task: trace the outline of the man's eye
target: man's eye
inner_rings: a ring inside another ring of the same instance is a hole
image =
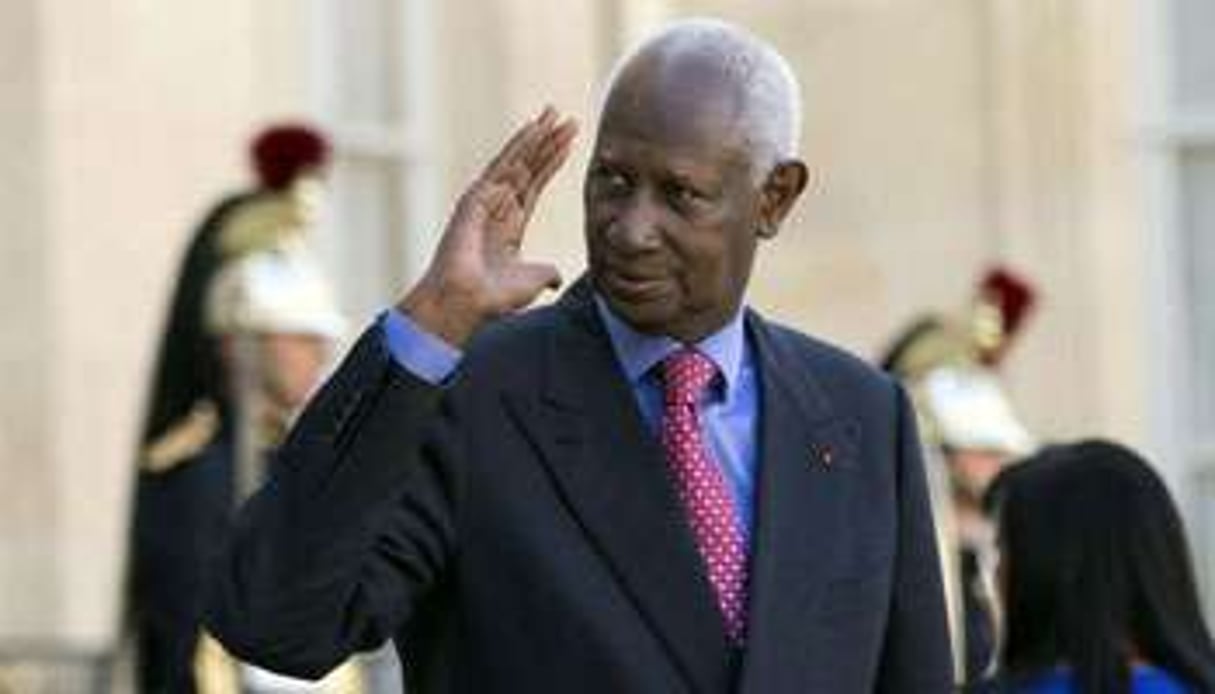
[[[620,193],[628,190],[630,185],[629,181],[626,176],[616,171],[604,168],[600,168],[595,171],[595,180],[598,186],[607,193]]]
[[[699,204],[707,201],[707,196],[698,190],[682,184],[673,184],[667,187],[667,195],[673,202],[679,205],[684,206]]]

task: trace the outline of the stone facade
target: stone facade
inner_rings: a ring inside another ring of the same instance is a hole
[[[1040,283],[1044,302],[1008,366],[1011,389],[1033,428],[1046,437],[1105,434],[1150,447],[1167,446],[1150,424],[1156,404],[1148,343],[1153,275],[1144,264],[1152,242],[1136,183],[1130,9],[1100,0],[613,0],[496,0],[433,3],[432,130],[426,134],[438,177],[430,189],[439,214],[508,129],[548,101],[591,124],[598,91],[615,55],[656,20],[687,14],[712,14],[739,21],[772,40],[796,65],[806,94],[803,151],[814,173],[813,187],[784,231],[760,256],[752,302],[787,321],[873,356],[902,322],[922,308],[958,308],[987,262],[1004,259]],[[217,193],[243,183],[243,138],[269,117],[317,113],[315,45],[327,31],[293,1],[176,3],[9,0],[0,9],[0,261],[0,296],[7,326],[0,336],[5,385],[0,391],[0,593],[18,598],[0,603],[0,644],[46,642],[88,649],[108,647],[117,624],[136,428],[169,281],[191,224]],[[580,176],[592,134],[587,130],[569,167],[539,211],[527,252],[555,260],[572,280],[581,264]],[[423,254],[438,233],[438,219],[402,234]],[[1184,461],[1165,471],[1175,481],[1187,477]],[[383,288],[386,303],[408,278]]]

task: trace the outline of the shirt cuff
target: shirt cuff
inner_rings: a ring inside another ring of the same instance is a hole
[[[462,352],[421,327],[409,317],[396,309],[388,309],[381,314],[380,323],[387,347],[394,361],[400,366],[414,375],[434,385],[440,385],[452,375],[462,357]]]

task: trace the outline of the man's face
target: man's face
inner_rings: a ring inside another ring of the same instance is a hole
[[[265,366],[264,381],[268,394],[276,404],[291,410],[301,407],[320,381],[330,358],[331,344],[327,339],[307,334],[285,333],[268,333],[261,336],[262,358]]]
[[[994,451],[967,449],[954,449],[946,453],[956,491],[966,499],[977,503],[982,497],[996,475],[1008,464],[1009,455]]]
[[[642,65],[624,71],[606,104],[584,184],[585,228],[590,274],[595,287],[617,315],[642,332],[669,336],[685,342],[696,341],[723,326],[738,309],[747,284],[761,228],[761,190],[737,123],[736,95],[694,74],[664,75]]]

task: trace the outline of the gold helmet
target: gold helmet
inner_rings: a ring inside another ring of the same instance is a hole
[[[973,299],[963,310],[953,314],[927,314],[915,320],[893,343],[882,360],[882,367],[905,383],[920,415],[922,435],[926,442],[953,449],[982,450],[1016,456],[1028,453],[1034,445],[1032,436],[1016,414],[994,370],[1006,353],[1009,343],[1023,325],[1035,302],[1035,294],[1026,280],[1004,267],[995,267],[982,275]]]

